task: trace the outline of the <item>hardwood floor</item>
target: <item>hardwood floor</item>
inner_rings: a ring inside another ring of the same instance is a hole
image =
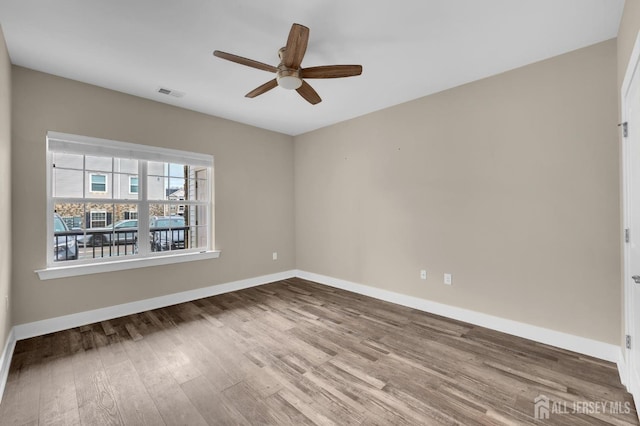
[[[631,397],[621,386],[615,364],[299,279],[293,279],[94,324],[17,342],[3,401],[0,405],[0,425],[64,424],[235,425],[334,425],[429,425],[433,424],[490,425],[511,424],[621,425],[640,424]],[[534,420],[534,399],[541,394],[549,398],[549,420]]]

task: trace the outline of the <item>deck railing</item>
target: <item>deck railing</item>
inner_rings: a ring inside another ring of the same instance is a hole
[[[54,261],[61,261],[81,259],[132,255],[138,253],[138,229],[104,230],[97,230],[87,229],[85,230],[77,230],[54,232]],[[188,248],[189,244],[189,226],[171,228],[161,227],[150,228],[150,234],[149,238],[151,252],[159,251],[178,250]]]

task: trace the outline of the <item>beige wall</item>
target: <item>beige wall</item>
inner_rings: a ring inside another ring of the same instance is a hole
[[[11,317],[11,306],[6,305],[5,298],[9,296],[12,302],[11,287],[11,260],[12,256],[11,221],[11,98],[11,65],[1,27],[0,29],[0,233],[1,237],[0,252],[0,357],[5,345],[12,324]]]
[[[620,344],[620,280],[618,154],[616,127],[616,40],[611,40],[590,47],[296,137],[295,152],[296,253],[298,269],[335,277],[610,343]],[[444,272],[453,273],[453,287],[442,284]],[[418,279],[421,268],[428,269],[428,281]]]
[[[293,138],[288,136],[185,110],[19,67],[13,67],[13,223],[19,234],[14,240],[12,251],[20,254],[13,257],[14,325],[232,281],[287,270],[294,268],[293,203]],[[215,186],[216,248],[222,250],[221,258],[217,259],[46,281],[40,281],[34,271],[46,265],[46,246],[45,135],[49,130],[212,154],[215,162]],[[273,250],[279,253],[278,261],[271,260]]]
[[[620,24],[617,41],[618,57],[617,55],[618,71],[618,92],[621,87],[629,60],[637,37],[640,30],[640,0],[626,0],[622,19]]]
[[[20,229],[20,238],[13,242],[13,273],[14,325],[290,269],[294,267],[616,344],[620,333],[618,150],[616,144],[616,41],[610,41],[300,136],[294,138],[14,66],[13,71],[13,208],[15,229]],[[216,247],[223,250],[221,259],[40,282],[33,271],[46,265],[44,136],[48,130],[210,153],[216,160]],[[453,273],[454,286],[443,286],[442,273]],[[418,280],[418,270],[428,269],[429,280]],[[271,251],[279,251],[279,261],[271,261]]]

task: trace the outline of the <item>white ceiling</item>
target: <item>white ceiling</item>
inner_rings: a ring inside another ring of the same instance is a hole
[[[306,0],[57,0],[0,0],[0,18],[12,62],[18,65],[193,110],[292,135],[299,134],[612,38],[617,35],[624,0]],[[217,49],[278,66],[277,50],[285,44],[290,27],[295,21],[310,28],[310,39],[303,67],[334,64],[362,64],[364,69],[360,77],[309,81],[324,100],[319,105],[311,106],[294,91],[287,91],[278,87],[254,99],[244,98],[246,93],[272,78],[273,74],[215,58],[211,53]],[[160,86],[186,93],[182,99],[156,93]]]

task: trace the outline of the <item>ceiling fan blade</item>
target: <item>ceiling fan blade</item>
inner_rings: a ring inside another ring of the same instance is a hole
[[[303,80],[302,86],[295,90],[304,98],[313,105],[315,105],[321,102],[321,99],[317,92],[307,83]]]
[[[299,68],[305,54],[308,42],[309,34],[309,29],[305,26],[294,23],[291,28],[285,49],[283,60],[284,65],[289,68],[295,69]]]
[[[237,63],[243,65],[258,69],[275,73],[278,71],[276,67],[260,62],[239,56],[221,51],[216,50],[213,52],[214,56]]]
[[[278,84],[276,79],[273,79],[262,85],[253,90],[245,95],[245,97],[249,98],[253,98],[262,94],[276,87]]]
[[[362,73],[362,65],[333,65],[331,66],[321,66],[305,68],[300,71],[300,76],[303,78],[336,78],[356,76]]]

